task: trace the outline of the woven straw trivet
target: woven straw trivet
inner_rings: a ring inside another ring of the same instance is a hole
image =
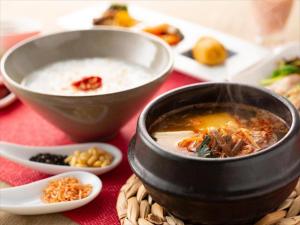
[[[175,217],[169,213],[158,204],[154,202],[139,179],[133,174],[122,187],[118,196],[116,207],[118,215],[121,225],[183,225],[187,223]],[[295,189],[276,211],[268,214],[254,224],[257,225],[300,225],[300,179]]]

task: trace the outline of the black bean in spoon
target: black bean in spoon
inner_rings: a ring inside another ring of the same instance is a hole
[[[31,157],[29,160],[32,161],[43,163],[49,164],[60,165],[70,165],[64,162],[67,156],[65,155],[61,155],[46,153],[41,153]]]

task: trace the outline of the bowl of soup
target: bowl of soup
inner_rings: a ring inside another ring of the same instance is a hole
[[[294,188],[300,175],[300,130],[299,115],[293,105],[285,99],[264,89],[250,86],[232,83],[207,83],[187,86],[173,90],[157,98],[148,104],[142,112],[138,121],[136,134],[130,143],[128,155],[130,164],[133,171],[140,179],[154,200],[178,217],[194,224],[245,224],[253,222],[276,208],[287,198]]]
[[[97,139],[105,140],[114,136],[118,131],[140,108],[150,98],[163,82],[172,69],[173,63],[173,57],[169,46],[159,39],[150,35],[119,28],[104,28],[96,29],[62,32],[31,39],[21,43],[9,50],[3,57],[1,64],[1,69],[5,84],[25,103],[29,105],[46,119],[69,135],[75,140],[82,141]]]

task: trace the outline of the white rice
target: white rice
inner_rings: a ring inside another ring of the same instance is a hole
[[[54,63],[34,72],[26,77],[21,83],[23,85],[35,91],[53,94],[72,94],[76,95],[97,94],[102,94],[115,92],[139,86],[153,79],[154,75],[149,72],[146,68],[134,64],[111,58],[85,58],[87,59],[70,60]],[[72,87],[72,83],[88,76],[98,76],[102,78],[102,86],[96,90],[84,91],[77,90]]]

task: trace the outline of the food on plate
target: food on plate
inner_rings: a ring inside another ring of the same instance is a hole
[[[300,113],[300,75],[296,74],[295,74],[288,76],[281,79],[275,82],[271,85],[270,85],[266,87],[281,95],[285,97],[293,103],[293,104],[297,109]]]
[[[289,60],[284,60],[284,59],[279,61],[277,67],[267,79],[262,80],[262,84],[265,85],[270,85],[281,79],[290,75],[296,74],[300,75],[300,58],[296,57],[296,58]]]
[[[49,164],[60,165],[69,165],[63,161],[68,157],[66,155],[62,155],[46,153],[39,153],[39,154],[32,156],[29,160],[31,161],[43,163]]]
[[[27,76],[22,80],[21,84],[31,89],[32,90],[44,93],[57,94],[70,94],[74,95],[97,94],[103,94],[116,92],[132,88],[151,81],[154,77],[152,73],[147,68],[128,62],[113,58],[102,58],[90,58],[62,61],[53,63],[35,71]]]
[[[274,144],[280,140],[288,131],[288,126],[284,121],[272,113],[268,111],[251,106],[233,103],[232,104],[226,103],[212,104],[200,104],[182,108],[164,115],[156,121],[150,129],[152,135],[157,142],[167,150],[194,156],[209,158],[225,158],[229,157],[242,156],[257,152]]]
[[[92,190],[92,185],[90,184],[82,184],[79,179],[78,179],[74,177],[65,177],[63,178],[50,181],[46,188],[43,190],[42,199],[44,202],[49,203],[53,203],[70,201],[83,199],[89,196]]]
[[[178,28],[175,27],[168,24],[160,24],[160,25],[149,27],[144,28],[144,31],[152,34],[159,37],[165,41],[170,45],[172,46],[176,45],[181,41],[182,41],[184,37],[183,35]]]
[[[68,156],[64,161],[66,163],[70,165],[70,166],[81,167],[104,167],[108,166],[112,163],[113,159],[113,156],[109,153],[102,149],[95,147],[93,147],[85,151],[81,151],[77,150],[73,154]]]
[[[107,25],[114,26],[127,27],[131,27],[137,24],[138,22],[137,20],[132,17],[129,13],[128,8],[126,5],[120,4],[113,4],[98,18],[94,18],[93,21],[93,25]]]
[[[218,65],[224,63],[227,58],[228,54],[225,48],[222,43],[221,43],[217,40],[211,37],[201,37],[196,43],[193,48],[192,51],[193,56],[199,63],[211,66]]]
[[[300,113],[300,58],[296,57],[296,58],[289,60],[282,60],[278,62],[278,66],[277,67],[270,76],[269,78],[263,80],[262,83],[264,85],[268,88],[281,95],[289,99],[295,106]]]
[[[293,86],[291,89],[292,90],[287,91],[284,96],[288,98],[291,102],[292,103],[293,103],[297,110],[300,112],[300,82],[298,82],[298,84]]]

